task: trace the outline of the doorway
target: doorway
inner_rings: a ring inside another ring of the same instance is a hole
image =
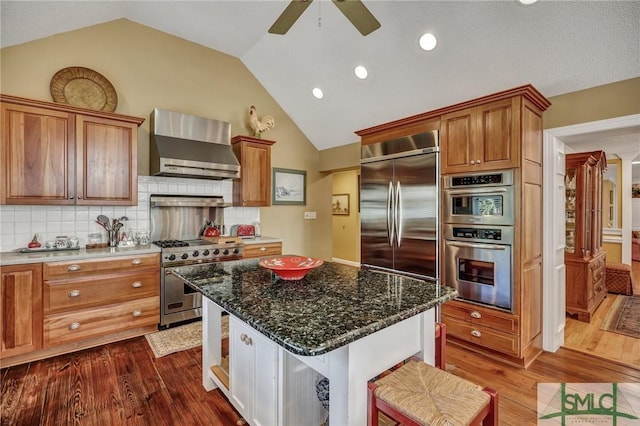
[[[336,262],[348,264],[355,266],[360,266],[360,225],[359,202],[359,169],[357,169],[332,173],[332,260]]]
[[[566,153],[602,149],[605,145],[607,154],[614,149],[612,140],[620,144],[615,148],[617,156],[621,159],[622,173],[621,189],[623,194],[631,194],[631,181],[632,161],[640,155],[640,114],[546,130],[544,130],[544,162],[550,166],[545,168],[544,183],[544,228],[554,232],[549,232],[544,240],[543,271],[543,305],[543,350],[554,352],[565,343],[565,305],[564,250],[564,159]],[[621,246],[621,259],[623,263],[631,263],[631,202],[622,204],[622,222],[619,227],[619,235]],[[592,145],[587,144],[590,138]]]

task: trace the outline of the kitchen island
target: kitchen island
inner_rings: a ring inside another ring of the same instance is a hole
[[[455,290],[430,282],[333,263],[326,263],[310,272],[302,281],[281,281],[274,272],[259,266],[257,259],[175,268],[174,273],[203,295],[203,384],[208,391],[218,386],[250,424],[317,424],[323,410],[315,397],[315,383],[323,376],[329,379],[331,400],[330,425],[364,425],[366,421],[366,382],[384,370],[414,354],[433,364],[434,352],[434,307],[457,296]],[[228,382],[216,373],[224,363],[221,354],[220,332],[221,314],[224,310],[230,314]]]

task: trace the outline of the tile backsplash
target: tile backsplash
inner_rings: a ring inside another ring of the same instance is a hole
[[[0,251],[8,251],[27,246],[35,233],[39,233],[39,240],[43,248],[47,240],[55,240],[56,236],[64,235],[70,237],[75,236],[79,239],[82,248],[87,242],[88,234],[96,232],[104,235],[104,229],[94,222],[98,215],[103,214],[110,218],[125,216],[129,218],[122,230],[138,231],[149,230],[149,194],[160,194],[220,195],[228,202],[232,202],[232,180],[208,180],[147,176],[138,176],[138,206],[46,206],[38,205],[28,206],[0,205]],[[224,209],[224,223],[229,230],[230,225],[252,223],[259,220],[260,211],[258,207],[229,207]]]

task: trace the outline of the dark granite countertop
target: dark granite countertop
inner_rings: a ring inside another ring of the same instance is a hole
[[[365,270],[336,263],[327,262],[312,271],[301,281],[285,281],[280,279],[271,271],[258,265],[258,259],[243,260],[175,268],[174,272],[209,299],[294,354],[312,356],[323,354],[438,305],[457,296],[457,292],[453,288],[438,286],[433,282],[423,281],[401,276]]]

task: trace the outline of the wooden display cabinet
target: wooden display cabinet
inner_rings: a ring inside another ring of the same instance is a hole
[[[137,205],[137,142],[138,128],[144,119],[99,111],[93,111],[66,105],[0,95],[2,125],[0,159],[3,170],[2,183],[0,187],[0,204],[77,205]]]
[[[591,317],[606,295],[605,277],[606,257],[603,247],[602,180],[607,167],[605,151],[588,152],[566,155],[565,195],[565,256],[566,278],[566,309],[569,314],[576,315],[580,321],[590,322]]]
[[[231,141],[233,150],[240,163],[241,169],[239,178],[233,180],[233,202],[235,206],[252,207],[261,207],[270,206],[271,200],[271,146],[276,142],[258,138],[243,136],[234,136]]]

